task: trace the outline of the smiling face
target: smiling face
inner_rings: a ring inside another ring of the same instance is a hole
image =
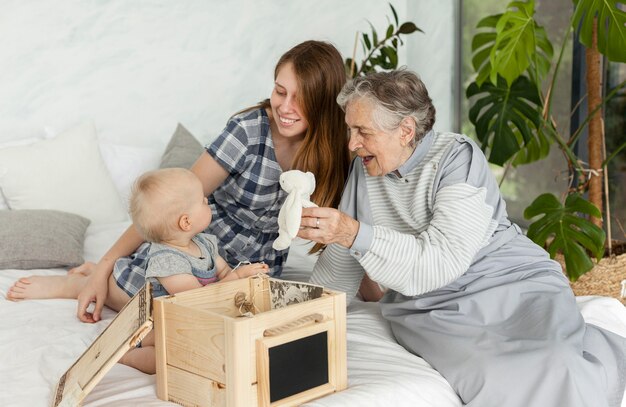
[[[354,99],[347,104],[345,118],[350,132],[349,149],[357,154],[362,160],[369,176],[382,176],[394,171],[404,163],[410,156],[413,150],[409,145],[414,133],[406,127],[401,126],[391,131],[382,130],[373,120],[374,106],[369,99]]]
[[[303,113],[298,100],[298,82],[291,62],[287,62],[280,68],[276,77],[274,88],[271,95],[270,101],[272,116],[278,130],[280,136],[287,138],[295,137],[298,138],[303,138],[308,127],[308,123]]]

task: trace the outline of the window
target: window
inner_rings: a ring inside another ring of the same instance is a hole
[[[545,192],[551,192],[558,196],[567,190],[568,183],[567,162],[557,147],[552,147],[549,157],[537,162],[515,168],[491,166],[499,182],[504,178],[501,187],[501,191],[507,203],[507,209],[510,219],[525,228],[529,223],[523,216],[523,211],[536,197]],[[467,0],[463,2],[463,10],[462,77],[464,90],[473,81],[475,74],[471,62],[471,41],[477,30],[476,25],[484,17],[504,12],[508,3],[498,0]],[[554,48],[559,47],[569,27],[570,15],[561,10],[572,10],[572,3],[568,0],[556,0],[551,2],[542,2],[536,5],[536,20],[545,28]],[[572,58],[571,41],[569,41],[559,73],[556,89],[554,89],[553,116],[559,124],[561,133],[566,139],[569,134],[569,122],[571,91],[571,80]],[[468,120],[469,105],[467,100],[463,95],[462,102],[462,133],[475,138],[474,126]]]

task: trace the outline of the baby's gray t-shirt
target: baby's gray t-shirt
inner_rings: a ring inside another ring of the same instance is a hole
[[[201,233],[191,238],[201,250],[201,257],[195,257],[166,245],[158,243],[152,243],[148,253],[149,260],[146,270],[146,279],[153,284],[158,284],[157,277],[166,277],[179,274],[191,274],[197,277],[202,285],[216,282],[218,278],[215,267],[215,257],[218,253],[216,237],[209,234]]]

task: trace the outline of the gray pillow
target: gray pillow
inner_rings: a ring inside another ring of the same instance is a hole
[[[170,140],[161,159],[161,162],[159,168],[173,168],[171,167],[189,168],[193,165],[200,155],[205,151],[204,148],[196,138],[184,127],[179,123],[174,134]]]
[[[88,219],[75,214],[53,210],[0,210],[0,269],[68,268],[74,267],[83,263],[83,248],[86,229],[90,223]]]

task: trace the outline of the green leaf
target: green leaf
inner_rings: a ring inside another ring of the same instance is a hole
[[[621,152],[621,150],[625,149],[626,147],[626,141],[616,148],[612,149],[612,151],[611,155],[607,158],[605,160],[602,164],[602,167],[604,167]]]
[[[379,64],[383,69],[393,69],[397,68],[398,61],[397,52],[391,47],[387,46],[380,49],[381,55],[382,57]]]
[[[362,36],[362,37],[365,47],[366,50],[370,50],[371,48],[371,43],[368,34],[363,33]]]
[[[609,60],[619,62],[626,62],[626,11],[620,9],[620,4],[624,4],[624,0],[574,0],[575,6],[574,14],[572,18],[572,27],[577,30],[580,25],[580,41],[587,47],[591,47],[593,22],[595,16],[598,17],[597,43],[599,52],[606,56]]]
[[[541,195],[535,199],[533,203],[528,207],[524,210],[524,216],[526,219],[530,219],[549,210],[557,210],[562,207],[562,206],[558,199],[552,194],[547,193]]]
[[[576,281],[582,275],[592,269],[594,265],[586,251],[579,245],[570,245],[567,247],[562,249],[565,260],[567,275],[571,281]]]
[[[475,41],[479,37],[476,42],[478,47],[474,48],[474,41],[472,47],[474,50],[474,54],[472,60],[472,64],[474,68],[478,73],[476,80],[479,86],[490,76],[491,70],[491,65],[489,57],[491,50],[491,46],[481,46],[486,44],[495,43],[495,33],[481,33],[474,37]]]
[[[423,33],[423,31],[417,27],[414,23],[410,22],[405,22],[399,27],[398,32],[400,34],[410,34],[416,31],[419,31]]]
[[[480,86],[486,80],[490,77],[492,69],[490,58],[491,50],[495,44],[496,36],[495,28],[498,21],[502,14],[498,14],[496,15],[488,16],[479,21],[477,28],[488,28],[488,31],[480,32],[475,35],[472,41],[472,51],[473,55],[472,60],[472,64],[475,70],[478,74],[475,82]]]
[[[496,32],[482,32],[478,33],[473,37],[471,46],[472,48],[472,52],[475,52],[480,49],[487,45],[491,48],[495,42],[496,36]]]
[[[550,72],[553,50],[552,45],[548,39],[544,29],[533,22],[534,36],[526,38],[527,42],[519,43],[511,42],[511,36],[515,26],[506,20],[511,18],[511,13],[488,16],[480,21],[477,28],[485,29],[474,36],[472,40],[472,64],[477,74],[476,82],[480,85],[488,78],[492,78],[492,82],[496,83],[494,78],[499,74],[498,67],[494,68],[491,59],[496,54],[501,62],[505,55],[501,53],[505,51],[512,52],[516,51],[511,44],[518,44],[520,51],[528,54],[526,69],[532,81],[538,83]],[[508,71],[506,65],[503,70],[504,71]],[[512,77],[518,73],[514,72]],[[497,26],[500,31],[496,31]]]
[[[528,2],[516,1],[510,3],[506,12],[498,19],[495,27],[496,39],[490,51],[490,60],[492,68],[489,79],[495,84],[498,75],[503,76],[509,85],[518,77],[528,70],[532,79],[538,82],[548,73],[545,67],[549,67],[553,52],[552,46],[543,28],[537,25],[534,19],[534,0]]]
[[[552,134],[555,130],[550,123],[550,128],[545,126],[541,127],[534,132],[531,129],[533,125],[532,123],[527,123],[528,128],[527,132],[532,135],[532,138],[528,141],[525,144],[515,156],[512,164],[515,168],[520,165],[527,164],[538,161],[548,156],[553,140]]]
[[[393,34],[394,30],[394,26],[390,24],[387,29],[386,34],[386,39],[389,39]]]
[[[575,281],[594,266],[586,250],[591,252],[598,259],[602,258],[606,236],[603,230],[581,215],[586,216],[601,216],[600,211],[593,204],[586,200],[578,192],[567,196],[564,206],[553,194],[543,194],[536,198],[524,212],[524,217],[528,219],[541,216],[530,225],[527,236],[539,245],[546,246],[552,258],[559,252],[563,253],[565,259],[567,272],[570,280]]]
[[[536,44],[535,49],[531,51],[533,56],[531,59],[531,67],[537,70],[538,77],[532,75],[533,69],[529,70],[531,77],[535,82],[540,83],[548,74],[552,66],[552,60],[554,53],[554,49],[550,41],[544,28],[537,25],[535,25],[535,38]]]
[[[476,97],[469,111],[469,119],[474,126],[482,148],[486,153],[490,162],[498,165],[502,165],[534,138],[536,130],[542,125],[541,104],[538,87],[526,77],[521,76],[508,88],[503,78],[499,78],[497,87],[488,81],[479,86],[475,81],[468,87],[466,94],[468,98]]]
[[[397,13],[395,9],[391,3],[389,3],[389,5],[391,9],[394,19],[396,25],[398,25],[398,17]]]
[[[477,28],[481,28],[488,27],[495,28],[497,22],[502,15],[503,14],[495,14],[497,15],[492,15],[485,17],[479,21],[478,25],[477,23]]]
[[[474,55],[472,59],[472,64],[475,70],[480,73],[485,67],[489,67],[489,74],[491,70],[490,67],[491,66],[489,58],[490,50],[489,48],[484,48],[477,51]]]
[[[376,31],[373,25],[369,20],[368,23],[370,26],[372,33],[372,42],[375,48],[378,44],[378,36]]]
[[[545,158],[549,155],[551,144],[541,132],[537,132],[537,137],[533,137],[517,154],[511,165],[515,167],[535,162]]]
[[[367,34],[363,33],[360,41],[362,45],[365,56],[360,63],[361,68],[354,70],[354,75],[363,75],[372,72],[376,72],[378,68],[385,70],[396,69],[398,65],[398,56],[397,52],[398,46],[405,44],[399,34],[410,34],[416,31],[424,32],[411,22],[404,23],[394,32],[395,28],[393,24],[389,24],[385,30],[385,37],[379,42],[377,31],[372,24],[368,21],[371,28],[371,33]],[[389,3],[395,23],[398,24],[398,17],[394,7]],[[352,77],[347,67],[349,58],[346,61],[346,70],[351,78]],[[390,22],[388,16],[386,21]],[[358,64],[354,66],[358,68]]]

